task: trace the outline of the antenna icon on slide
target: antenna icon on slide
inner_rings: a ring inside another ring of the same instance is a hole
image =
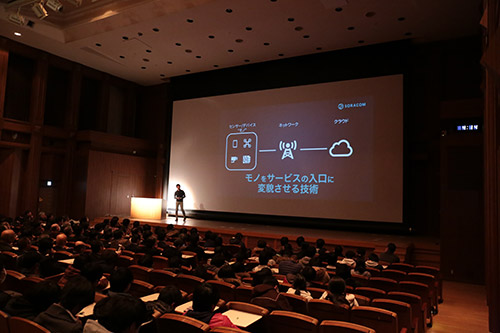
[[[293,142],[286,142],[280,141],[279,146],[280,151],[283,151],[282,160],[286,158],[294,159],[294,158],[292,150],[296,150],[297,147],[297,143],[295,139]]]

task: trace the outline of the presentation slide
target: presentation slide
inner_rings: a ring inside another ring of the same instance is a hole
[[[176,101],[173,106],[172,130],[168,198],[168,210],[175,209],[174,192],[178,183],[185,192],[184,208],[190,210],[365,221],[384,222],[402,222],[403,188],[403,75],[393,75],[380,77],[291,87]]]

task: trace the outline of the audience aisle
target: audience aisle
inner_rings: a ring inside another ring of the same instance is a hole
[[[435,318],[433,327],[426,332],[429,333],[447,333],[451,332],[458,333],[480,333],[489,332],[488,327],[488,308],[486,302],[486,293],[484,285],[477,285],[455,282],[443,281],[443,291],[444,303],[440,304],[439,309],[439,314]]]

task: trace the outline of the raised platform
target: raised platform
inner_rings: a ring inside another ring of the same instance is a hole
[[[303,236],[307,242],[313,243],[319,238],[324,238],[327,247],[331,248],[336,245],[340,245],[347,249],[365,248],[369,252],[382,253],[389,242],[395,243],[397,247],[397,253],[401,259],[413,264],[422,265],[440,266],[440,248],[438,239],[428,238],[416,236],[396,235],[348,231],[341,231],[325,229],[304,228],[234,222],[194,219],[188,218],[184,223],[180,217],[177,223],[174,216],[165,219],[157,220],[140,219],[141,223],[156,226],[165,226],[172,223],[176,228],[185,228],[189,229],[195,227],[202,233],[210,230],[219,234],[226,243],[235,233],[239,232],[243,234],[246,247],[253,248],[259,239],[265,239],[270,246],[277,248],[281,237],[287,236],[291,243],[295,245],[295,239],[299,236]],[[98,223],[109,217],[94,218],[94,223]],[[131,222],[137,220],[130,217]],[[128,217],[120,217],[121,220]]]

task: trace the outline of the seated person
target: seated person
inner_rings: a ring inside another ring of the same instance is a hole
[[[61,302],[52,304],[46,311],[39,314],[34,321],[51,331],[53,333],[73,333],[82,332],[82,324],[75,316],[86,306],[93,303],[95,295],[94,289],[90,281],[82,277],[78,276],[71,279],[67,282],[62,291]]]
[[[11,295],[10,295],[6,293],[0,288],[0,305],[0,309],[3,309],[7,303],[11,298]],[[0,257],[0,286],[1,288],[1,286],[5,280],[7,275],[3,262]]]
[[[311,293],[307,290],[307,282],[305,278],[301,274],[297,274],[293,283],[293,286],[288,289],[287,293],[296,295],[301,296],[307,299],[312,299]]]
[[[61,233],[56,236],[55,246],[53,247],[54,251],[67,251],[70,249],[66,246],[67,242],[67,238],[66,234],[62,233]]]
[[[374,268],[380,270],[382,270],[383,267],[379,264],[379,258],[377,254],[373,253],[372,252],[369,256],[367,261],[365,261],[366,268],[367,267]]]
[[[224,265],[218,270],[216,278],[221,281],[233,284],[236,288],[237,287],[241,285],[241,280],[237,278],[235,273],[231,265],[225,264],[227,265]]]
[[[16,250],[13,249],[13,245],[17,237],[16,233],[12,230],[11,229],[7,229],[7,230],[2,231],[0,235],[0,252],[5,251],[16,253]]]
[[[218,290],[210,284],[205,282],[199,285],[194,289],[193,298],[193,310],[186,312],[186,316],[199,320],[207,324],[212,328],[223,326],[224,327],[228,327],[237,328],[237,326],[232,323],[228,317],[220,313],[215,313],[214,309],[220,298]]]
[[[151,318],[150,313],[147,309],[145,303],[141,300],[131,296],[121,295],[115,295],[117,296],[104,298],[97,303],[94,308],[94,317],[97,319],[88,319],[83,330],[86,333],[127,333],[138,332],[141,325]]]
[[[356,261],[356,265],[355,268],[351,269],[351,277],[353,274],[360,275],[370,278],[371,277],[371,273],[370,272],[366,270],[366,264],[364,260],[360,258]]]
[[[182,304],[183,298],[181,293],[179,289],[174,285],[170,285],[165,287],[161,290],[157,300],[148,302],[145,304],[149,311],[153,312],[153,317],[157,318],[166,313],[173,313],[175,309],[178,305]]]
[[[23,295],[10,298],[3,310],[7,313],[12,316],[20,317],[31,320],[34,320],[37,315],[46,310],[50,306],[60,300],[61,293],[61,289],[54,281],[42,281],[31,288],[28,289]]]
[[[355,268],[356,264],[355,257],[356,257],[356,253],[353,251],[347,251],[344,258],[343,259],[338,261],[338,264],[342,264],[346,265],[351,268]]]
[[[272,256],[270,256],[270,253],[264,250],[265,251],[260,252],[259,257],[259,265],[253,268],[252,270],[253,272],[257,272],[264,268],[268,268],[271,260],[272,258]],[[273,261],[272,261],[273,263],[275,262]]]
[[[108,293],[108,296],[112,297],[116,295],[123,295],[130,296],[129,291],[133,281],[133,275],[129,268],[125,267],[119,267],[114,271],[112,272],[109,278],[110,286]]]
[[[394,263],[398,263],[400,262],[400,258],[396,255],[395,256],[396,246],[394,243],[389,243],[387,246],[386,250],[383,254],[382,252],[379,257],[380,261],[386,262],[390,264]]]
[[[294,275],[300,272],[301,271],[303,266],[298,262],[297,256],[292,254],[293,253],[289,250],[285,250],[283,254],[283,255],[279,261],[278,267],[279,269],[279,274],[285,275],[289,274],[293,274]]]
[[[252,293],[253,299],[252,297],[251,303],[264,307],[271,311],[274,310],[278,310],[293,311],[291,306],[286,298],[279,294],[279,284],[275,277],[271,275],[272,276],[266,276],[261,284],[258,284],[253,288]]]
[[[330,281],[328,285],[328,290],[324,292],[320,299],[326,299],[330,301],[335,304],[342,304],[347,305],[350,307],[357,306],[359,305],[354,295],[352,294],[346,294],[346,284],[343,279],[338,277],[333,277]]]

